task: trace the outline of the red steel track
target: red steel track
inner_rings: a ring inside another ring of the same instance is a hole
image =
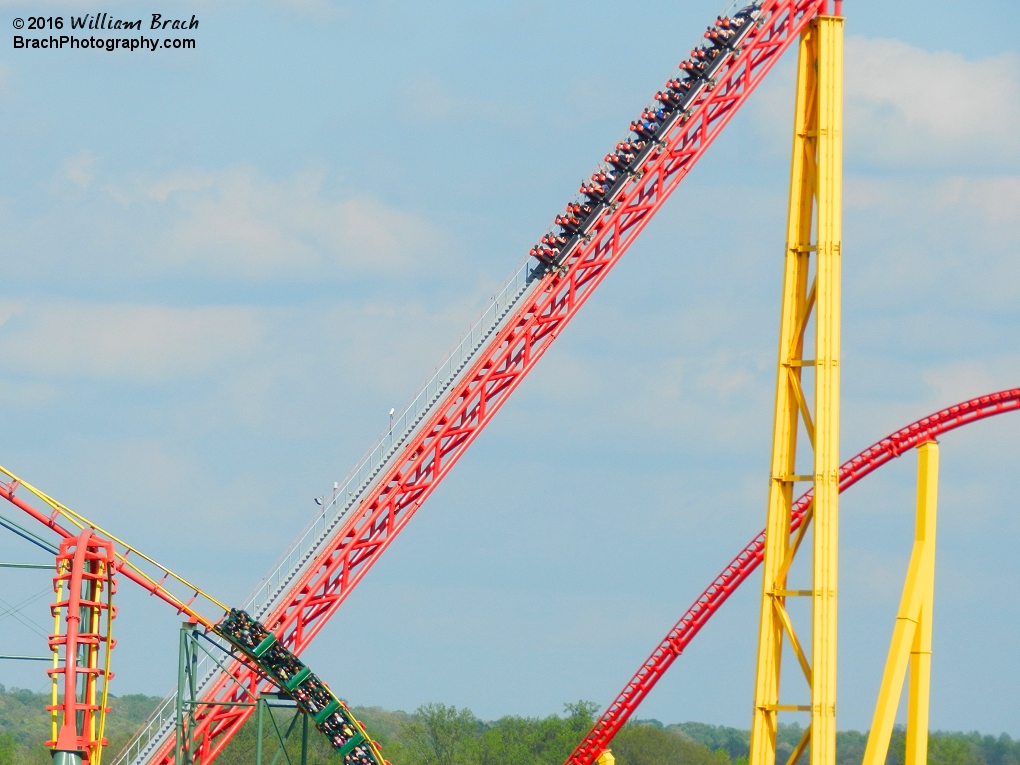
[[[762,561],[765,541],[765,530],[761,531],[726,567],[694,602],[621,692],[566,761],[564,765],[591,765],[675,660],[728,598],[752,573]],[[841,493],[883,465],[920,444],[965,425],[993,416],[1020,409],[1020,387],[979,397],[942,410],[915,422],[883,439],[841,465],[839,489]],[[792,508],[792,530],[798,529],[812,501],[813,493],[811,489],[796,500]]]
[[[783,53],[815,16],[827,10],[826,0],[765,0],[754,28],[689,109],[690,115],[670,130],[594,226],[589,237],[557,269],[545,275],[541,285],[494,337],[473,367],[453,387],[434,416],[405,447],[399,459],[332,538],[326,549],[291,587],[281,603],[263,622],[295,655],[302,652],[531,369]],[[202,701],[215,702],[203,707],[194,729],[199,763],[211,763],[253,710],[232,705],[248,692],[223,674]],[[249,692],[270,688],[247,667],[234,665],[231,669]],[[170,765],[173,761],[171,741],[147,762]]]

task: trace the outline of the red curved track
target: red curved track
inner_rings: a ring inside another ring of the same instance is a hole
[[[728,565],[690,607],[621,692],[566,761],[564,765],[591,765],[670,666],[735,589],[745,581],[762,561],[766,533],[763,529]],[[883,439],[844,463],[840,469],[840,493],[883,465],[920,444],[964,425],[1007,412],[1020,410],[1020,388],[1003,391],[973,399],[942,410],[915,422]],[[814,495],[810,489],[793,503],[791,530],[798,529]]]

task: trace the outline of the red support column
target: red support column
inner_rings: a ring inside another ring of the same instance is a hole
[[[53,704],[46,708],[53,714],[52,727],[54,739],[46,743],[54,750],[54,765],[71,765],[95,763],[102,747],[108,742],[103,738],[108,683],[112,675],[109,671],[109,654],[114,644],[108,630],[115,614],[111,601],[115,586],[113,577],[115,560],[113,543],[97,537],[91,529],[85,528],[78,537],[63,538],[57,558],[57,575],[53,578],[57,598],[51,607],[55,620],[55,634],[50,637],[49,644],[55,655],[54,668],[47,671],[54,683]],[[63,696],[58,702],[58,690],[62,684]],[[61,647],[64,665],[59,667]]]

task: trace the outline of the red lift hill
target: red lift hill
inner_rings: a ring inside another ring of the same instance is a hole
[[[51,680],[51,740],[55,765],[101,765],[104,754],[116,585],[121,578],[140,586],[189,618],[181,634],[178,685],[124,749],[111,757],[113,765],[210,765],[253,714],[261,721],[266,699],[284,700],[302,714],[305,742],[312,723],[329,739],[346,765],[387,765],[379,746],[347,707],[299,657],[584,303],[789,46],[798,46],[797,91],[767,524],[709,585],[659,644],[564,764],[610,764],[612,738],[706,622],[757,567],[763,566],[759,640],[749,765],[775,765],[778,714],[810,713],[810,723],[786,764],[835,765],[835,691],[838,494],[897,456],[917,448],[919,472],[915,544],[863,765],[883,765],[903,683],[908,669],[907,765],[925,765],[939,435],[985,418],[1020,409],[1020,388],[986,395],[942,410],[899,430],[842,464],[838,462],[842,144],[842,12],[840,0],[738,0],[724,10],[570,201],[430,380],[334,491],[240,609],[230,607],[2,467],[0,495],[60,538],[56,545],[4,516],[1,525],[55,554]],[[796,657],[793,680],[802,676],[811,704],[781,704],[781,656],[785,649]],[[792,589],[786,578],[797,553],[810,556],[811,582],[807,589]],[[810,632],[801,639],[788,613],[788,603],[810,601]],[[810,485],[798,495],[793,488],[799,481]]]

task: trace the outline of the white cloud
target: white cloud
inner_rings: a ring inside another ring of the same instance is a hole
[[[925,297],[925,304],[944,313],[951,307],[975,316],[994,309],[1014,313],[1018,308],[1020,269],[1017,249],[1020,244],[1020,175],[981,177],[925,174],[902,174],[897,177],[849,176],[845,185],[846,221],[845,240],[853,251],[857,265],[847,278],[853,283],[870,284],[864,296],[877,304]]]
[[[880,214],[889,217],[906,215],[921,216],[935,220],[945,220],[946,215],[965,216],[980,225],[996,227],[995,238],[999,240],[1011,231],[1016,231],[1016,225],[1020,220],[1020,174],[988,177],[973,177],[950,175],[936,179],[902,176],[895,178],[879,178],[864,176],[854,176],[847,179],[845,185],[845,202],[848,207]]]
[[[91,152],[84,150],[64,162],[64,173],[67,180],[75,186],[81,189],[87,189],[94,178],[94,169],[96,162],[96,158]]]
[[[400,89],[400,97],[408,113],[413,115],[414,120],[429,123],[442,123],[451,119],[459,112],[470,113],[465,102],[453,94],[442,81],[435,77],[422,74],[404,83]]]
[[[495,123],[504,127],[509,126],[520,128],[533,126],[536,114],[528,106],[453,92],[441,79],[426,73],[419,73],[402,84],[399,89],[399,100],[402,105],[400,113],[407,124],[450,124],[455,122],[459,125],[475,122]]]
[[[396,208],[368,194],[336,192],[328,188],[324,172],[302,172],[280,179],[271,178],[249,165],[213,170],[202,168],[179,170],[155,177],[112,177],[103,171],[103,159],[86,150],[65,159],[50,188],[54,195],[17,218],[17,227],[0,252],[24,274],[33,272],[45,278],[67,279],[72,274],[81,281],[157,277],[215,278],[243,282],[337,282],[374,275],[417,277],[433,268],[441,258],[449,265],[452,252],[441,232],[419,214]],[[9,222],[18,215],[9,203],[0,208]]]
[[[764,412],[771,402],[772,371],[754,353],[735,353],[722,349],[699,356],[686,347],[681,355],[616,357],[610,365],[602,355],[577,354],[576,350],[561,348],[544,358],[533,374],[544,394],[525,410],[516,410],[515,416],[525,422],[524,430],[539,432],[560,427],[560,421],[551,417],[547,407],[574,414],[571,427],[590,443],[599,443],[607,427],[618,438],[665,440],[672,443],[678,433],[701,433],[698,448],[707,451],[720,448],[732,452],[745,447],[748,424],[757,408]],[[640,323],[628,321],[627,328],[637,335]],[[599,412],[594,418],[580,414],[589,410]]]
[[[13,316],[20,312],[22,308],[20,303],[13,301],[4,301],[0,303],[0,328]]]
[[[348,17],[351,12],[348,6],[326,0],[275,0],[275,4],[295,12],[298,16],[312,19],[321,22],[331,22]]]
[[[878,39],[850,36],[846,40],[844,137],[847,161],[933,169],[972,167],[976,164],[999,169],[1020,159],[1020,56],[1012,52],[974,59],[950,51],[929,51],[895,39]],[[788,56],[765,81],[751,107],[761,127],[772,137],[771,150],[788,157],[793,108],[795,55]]]
[[[166,177],[143,185],[141,192],[147,198],[164,203],[173,195],[190,192],[194,193],[208,189],[216,184],[218,178],[212,172],[197,170],[188,172],[177,172]],[[123,202],[130,203],[139,190],[135,189],[131,192],[116,194]],[[114,186],[111,190],[117,193]]]
[[[1005,357],[968,361],[956,361],[930,368],[923,373],[923,379],[926,385],[932,392],[932,399],[936,406],[945,406],[947,402],[958,402],[989,393],[1015,387],[1020,379],[1020,357]]]
[[[846,134],[849,150],[877,161],[906,162],[940,166],[961,161],[1017,159],[1020,149],[1020,58],[1013,52],[970,61],[958,53],[927,51],[897,40],[849,37],[846,48]]]
[[[325,192],[323,174],[306,172],[281,181],[272,180],[251,167],[237,167],[218,172],[202,171],[179,173],[119,193],[123,198],[155,203],[169,225],[155,254],[157,268],[224,273],[252,279],[333,278],[366,273],[397,273],[406,269],[415,270],[431,255],[437,255],[441,237],[431,225],[417,215],[395,209],[364,194],[336,199]]]
[[[262,325],[251,309],[222,307],[183,309],[146,305],[108,305],[77,303],[47,304],[22,303],[16,306],[0,305],[0,315],[10,310],[11,316],[0,328],[0,346],[10,368],[26,372],[56,377],[74,377],[155,382],[196,375],[211,367],[245,356],[257,345],[263,333]]]
[[[57,387],[47,382],[17,382],[9,380],[0,379],[0,397],[11,411],[18,409],[40,409],[53,403],[58,397],[59,392]]]

